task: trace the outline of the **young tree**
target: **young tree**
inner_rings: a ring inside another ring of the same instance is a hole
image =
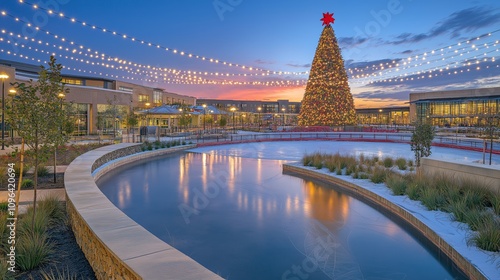
[[[420,165],[420,159],[423,157],[427,157],[431,155],[431,145],[435,135],[435,128],[431,125],[427,123],[420,123],[420,122],[415,125],[415,129],[412,135],[411,140],[411,149],[415,154],[415,159],[417,167],[421,166]]]
[[[130,108],[129,112],[126,117],[127,133],[128,136],[130,133],[130,128],[134,128],[135,127],[139,124],[139,120],[136,114]]]
[[[227,124],[227,120],[226,117],[221,117],[221,119],[219,121],[219,125],[224,128]]]
[[[41,164],[46,162],[55,145],[59,143],[63,143],[66,136],[60,129],[67,126],[67,116],[61,105],[60,93],[65,92],[65,88],[60,74],[62,66],[56,63],[56,59],[51,55],[48,69],[41,65],[38,81],[31,80],[26,83],[13,83],[16,89],[17,95],[13,100],[13,104],[8,113],[10,116],[12,125],[23,139],[29,148],[26,154],[32,158],[34,169],[34,190],[33,207],[34,207],[32,224],[34,224],[34,219],[36,212],[37,191],[38,177],[38,170]]]

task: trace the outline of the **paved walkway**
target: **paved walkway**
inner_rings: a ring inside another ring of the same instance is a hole
[[[22,190],[19,199],[19,213],[21,214],[26,213],[28,206],[32,204],[34,194],[34,190]],[[66,197],[65,196],[65,189],[60,188],[58,189],[43,189],[37,190],[37,201],[43,200],[46,196],[53,196],[57,197],[61,201],[65,201]],[[0,191],[0,202],[7,201],[8,197],[8,191]]]

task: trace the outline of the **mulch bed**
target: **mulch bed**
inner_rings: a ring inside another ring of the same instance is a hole
[[[44,279],[42,272],[46,272],[49,276],[52,270],[54,276],[63,275],[68,275],[77,279],[93,280],[96,279],[95,275],[90,265],[86,259],[83,253],[78,246],[72,231],[68,225],[60,225],[50,229],[49,232],[50,240],[55,243],[54,250],[49,257],[50,261],[37,269],[17,274],[16,279],[26,280],[37,279]],[[66,279],[64,277],[59,279]]]

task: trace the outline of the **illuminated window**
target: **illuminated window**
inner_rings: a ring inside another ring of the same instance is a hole
[[[66,84],[77,85],[83,85],[83,81],[78,79],[73,79],[63,78],[62,81],[62,83]]]
[[[162,103],[162,93],[164,92],[155,90],[154,92],[153,90],[153,103],[159,104],[157,103]]]
[[[141,94],[139,95],[138,96],[138,101],[141,102],[149,102],[149,96],[147,95]]]

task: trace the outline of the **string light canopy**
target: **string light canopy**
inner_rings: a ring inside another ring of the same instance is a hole
[[[500,31],[499,29],[488,33],[439,48],[388,62],[361,67],[355,67],[347,69],[351,84],[364,84],[411,80],[415,76],[422,78],[436,77],[445,74],[459,74],[465,71],[458,68],[466,66],[470,66],[466,71],[485,69],[480,67],[481,63],[498,61],[500,53],[498,51],[498,40],[486,42],[479,41],[490,37]],[[252,72],[255,68],[245,67],[234,71],[253,70],[246,73],[214,72],[176,69],[133,62],[122,58],[111,56],[76,43],[42,28],[38,26],[34,26],[30,23],[5,11],[1,11],[0,14],[42,32],[41,34],[60,40],[61,45],[45,43],[56,50],[49,53],[57,53],[59,56],[90,65],[102,65],[108,69],[121,70],[132,76],[127,79],[132,79],[138,75],[153,81],[171,81],[175,79],[190,82],[194,80],[201,83],[210,82],[207,78],[211,77],[215,83],[230,84],[245,84],[252,83],[256,85],[280,85],[287,84],[291,85],[306,84],[306,79],[291,79],[287,77],[281,80],[267,81],[249,81],[247,79],[262,80],[265,76],[276,75],[300,75],[309,74],[309,72],[265,71],[258,73]],[[323,25],[334,23],[333,14],[325,13],[322,19]],[[246,81],[224,80],[229,77],[242,77]],[[41,44],[39,39],[25,37],[35,43]],[[70,51],[74,54],[70,56],[61,54],[62,51]],[[65,19],[70,18],[59,12],[57,15]],[[38,9],[42,9],[35,4],[26,3]],[[47,10],[49,14],[56,15],[56,12]],[[213,59],[208,59],[209,62],[217,62]],[[79,54],[86,58],[78,58]],[[21,38],[20,34],[14,36]],[[120,34],[113,31],[114,35]]]
[[[116,31],[78,19],[74,17],[70,17],[61,11],[57,13],[53,10],[42,7],[29,1],[19,0],[19,3],[28,5],[35,9],[44,11],[51,15],[58,16],[62,19],[64,19],[72,23],[77,23],[84,27],[90,28],[91,30],[103,32],[129,41],[164,50],[173,54],[201,60],[202,61],[219,64],[231,67],[235,67],[250,71],[257,71],[275,74],[276,75],[282,75],[286,72],[295,75],[306,75],[309,73],[303,72],[271,71],[271,70],[230,62],[219,59],[207,57],[200,55],[192,54],[192,53],[174,48],[164,46],[160,44],[145,40],[139,39],[121,32]],[[17,18],[2,10],[2,15],[7,15],[16,18],[16,20],[21,21],[21,19]],[[43,30],[40,26],[36,26],[36,30]]]

